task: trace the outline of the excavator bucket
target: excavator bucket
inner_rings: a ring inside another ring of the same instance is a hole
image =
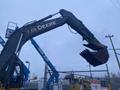
[[[106,63],[108,60],[109,55],[108,54],[107,48],[102,48],[104,49],[101,49],[95,52],[92,52],[87,49],[86,49],[80,53],[81,56],[86,59],[87,62],[94,66],[96,66]]]

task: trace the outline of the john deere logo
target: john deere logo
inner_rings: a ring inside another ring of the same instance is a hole
[[[30,32],[34,33],[35,32],[39,31],[43,29],[45,29],[54,25],[56,25],[56,22],[54,21],[41,25],[37,25],[39,26],[33,27],[34,28],[30,29]]]

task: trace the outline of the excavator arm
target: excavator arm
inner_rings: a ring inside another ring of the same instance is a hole
[[[67,24],[77,32],[83,37],[83,40],[85,40],[89,43],[87,44],[85,44],[83,45],[93,50],[94,50],[96,51],[92,52],[87,49],[86,49],[79,54],[88,61],[91,65],[96,66],[103,64],[107,62],[109,57],[107,49],[107,46],[104,45],[99,42],[94,36],[87,28],[88,27],[84,27],[86,26],[70,12],[63,9],[62,10],[61,8],[60,13],[64,18],[68,18],[66,22]]]
[[[1,53],[0,58],[0,79],[2,82],[3,76],[1,72],[4,72],[4,75],[8,73],[9,68],[8,64],[11,63],[11,65],[13,64],[10,62],[14,61],[13,63],[14,63],[18,60],[14,60],[22,47],[26,42],[34,37],[47,32],[61,26],[65,24],[67,24],[82,36],[84,40],[85,40],[89,43],[86,45],[84,45],[94,51],[92,52],[87,49],[80,53],[80,55],[84,57],[88,62],[94,66],[97,66],[103,64],[107,62],[109,57],[107,49],[107,47],[99,42],[90,31],[86,28],[84,24],[79,20],[70,12],[66,10],[62,9],[58,12],[61,14],[61,17],[49,20],[46,20],[52,17],[54,15],[50,15],[38,21],[36,21],[30,24],[24,25],[23,27],[19,28],[10,36]]]

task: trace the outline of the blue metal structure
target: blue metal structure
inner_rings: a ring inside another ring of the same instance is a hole
[[[52,72],[51,76],[50,77],[47,82],[47,84],[45,88],[42,89],[44,90],[48,90],[50,84],[55,81],[55,83],[58,83],[59,73],[58,72],[48,58],[40,47],[34,39],[31,39],[31,42],[35,48],[41,56],[46,64],[47,64]]]
[[[1,36],[0,37],[0,44],[4,47],[5,46],[5,42]]]

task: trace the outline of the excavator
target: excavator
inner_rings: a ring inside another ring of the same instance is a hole
[[[8,89],[11,83],[11,79],[14,73],[15,68],[18,60],[19,60],[18,56],[22,47],[27,41],[32,39],[34,37],[45,33],[63,25],[66,24],[68,25],[73,29],[79,34],[83,37],[83,40],[87,41],[87,44],[83,44],[83,45],[88,48],[86,49],[79,54],[89,63],[94,66],[102,65],[103,64],[107,62],[109,58],[109,55],[107,50],[107,46],[102,44],[102,43],[97,40],[96,38],[80,20],[75,17],[71,12],[64,9],[60,9],[58,13],[53,14],[43,18],[37,21],[31,22],[33,23],[28,23],[19,28],[16,28],[16,29],[9,38],[5,44],[5,45],[0,55],[0,81],[5,88],[5,90],[9,90]],[[23,77],[24,76],[20,75],[18,84],[21,84],[17,86],[20,87],[22,87],[23,83],[20,82],[23,81]],[[59,14],[62,16],[53,19],[49,19],[51,18],[57,14]],[[20,70],[22,71],[22,67],[23,66],[19,65],[20,66]]]

